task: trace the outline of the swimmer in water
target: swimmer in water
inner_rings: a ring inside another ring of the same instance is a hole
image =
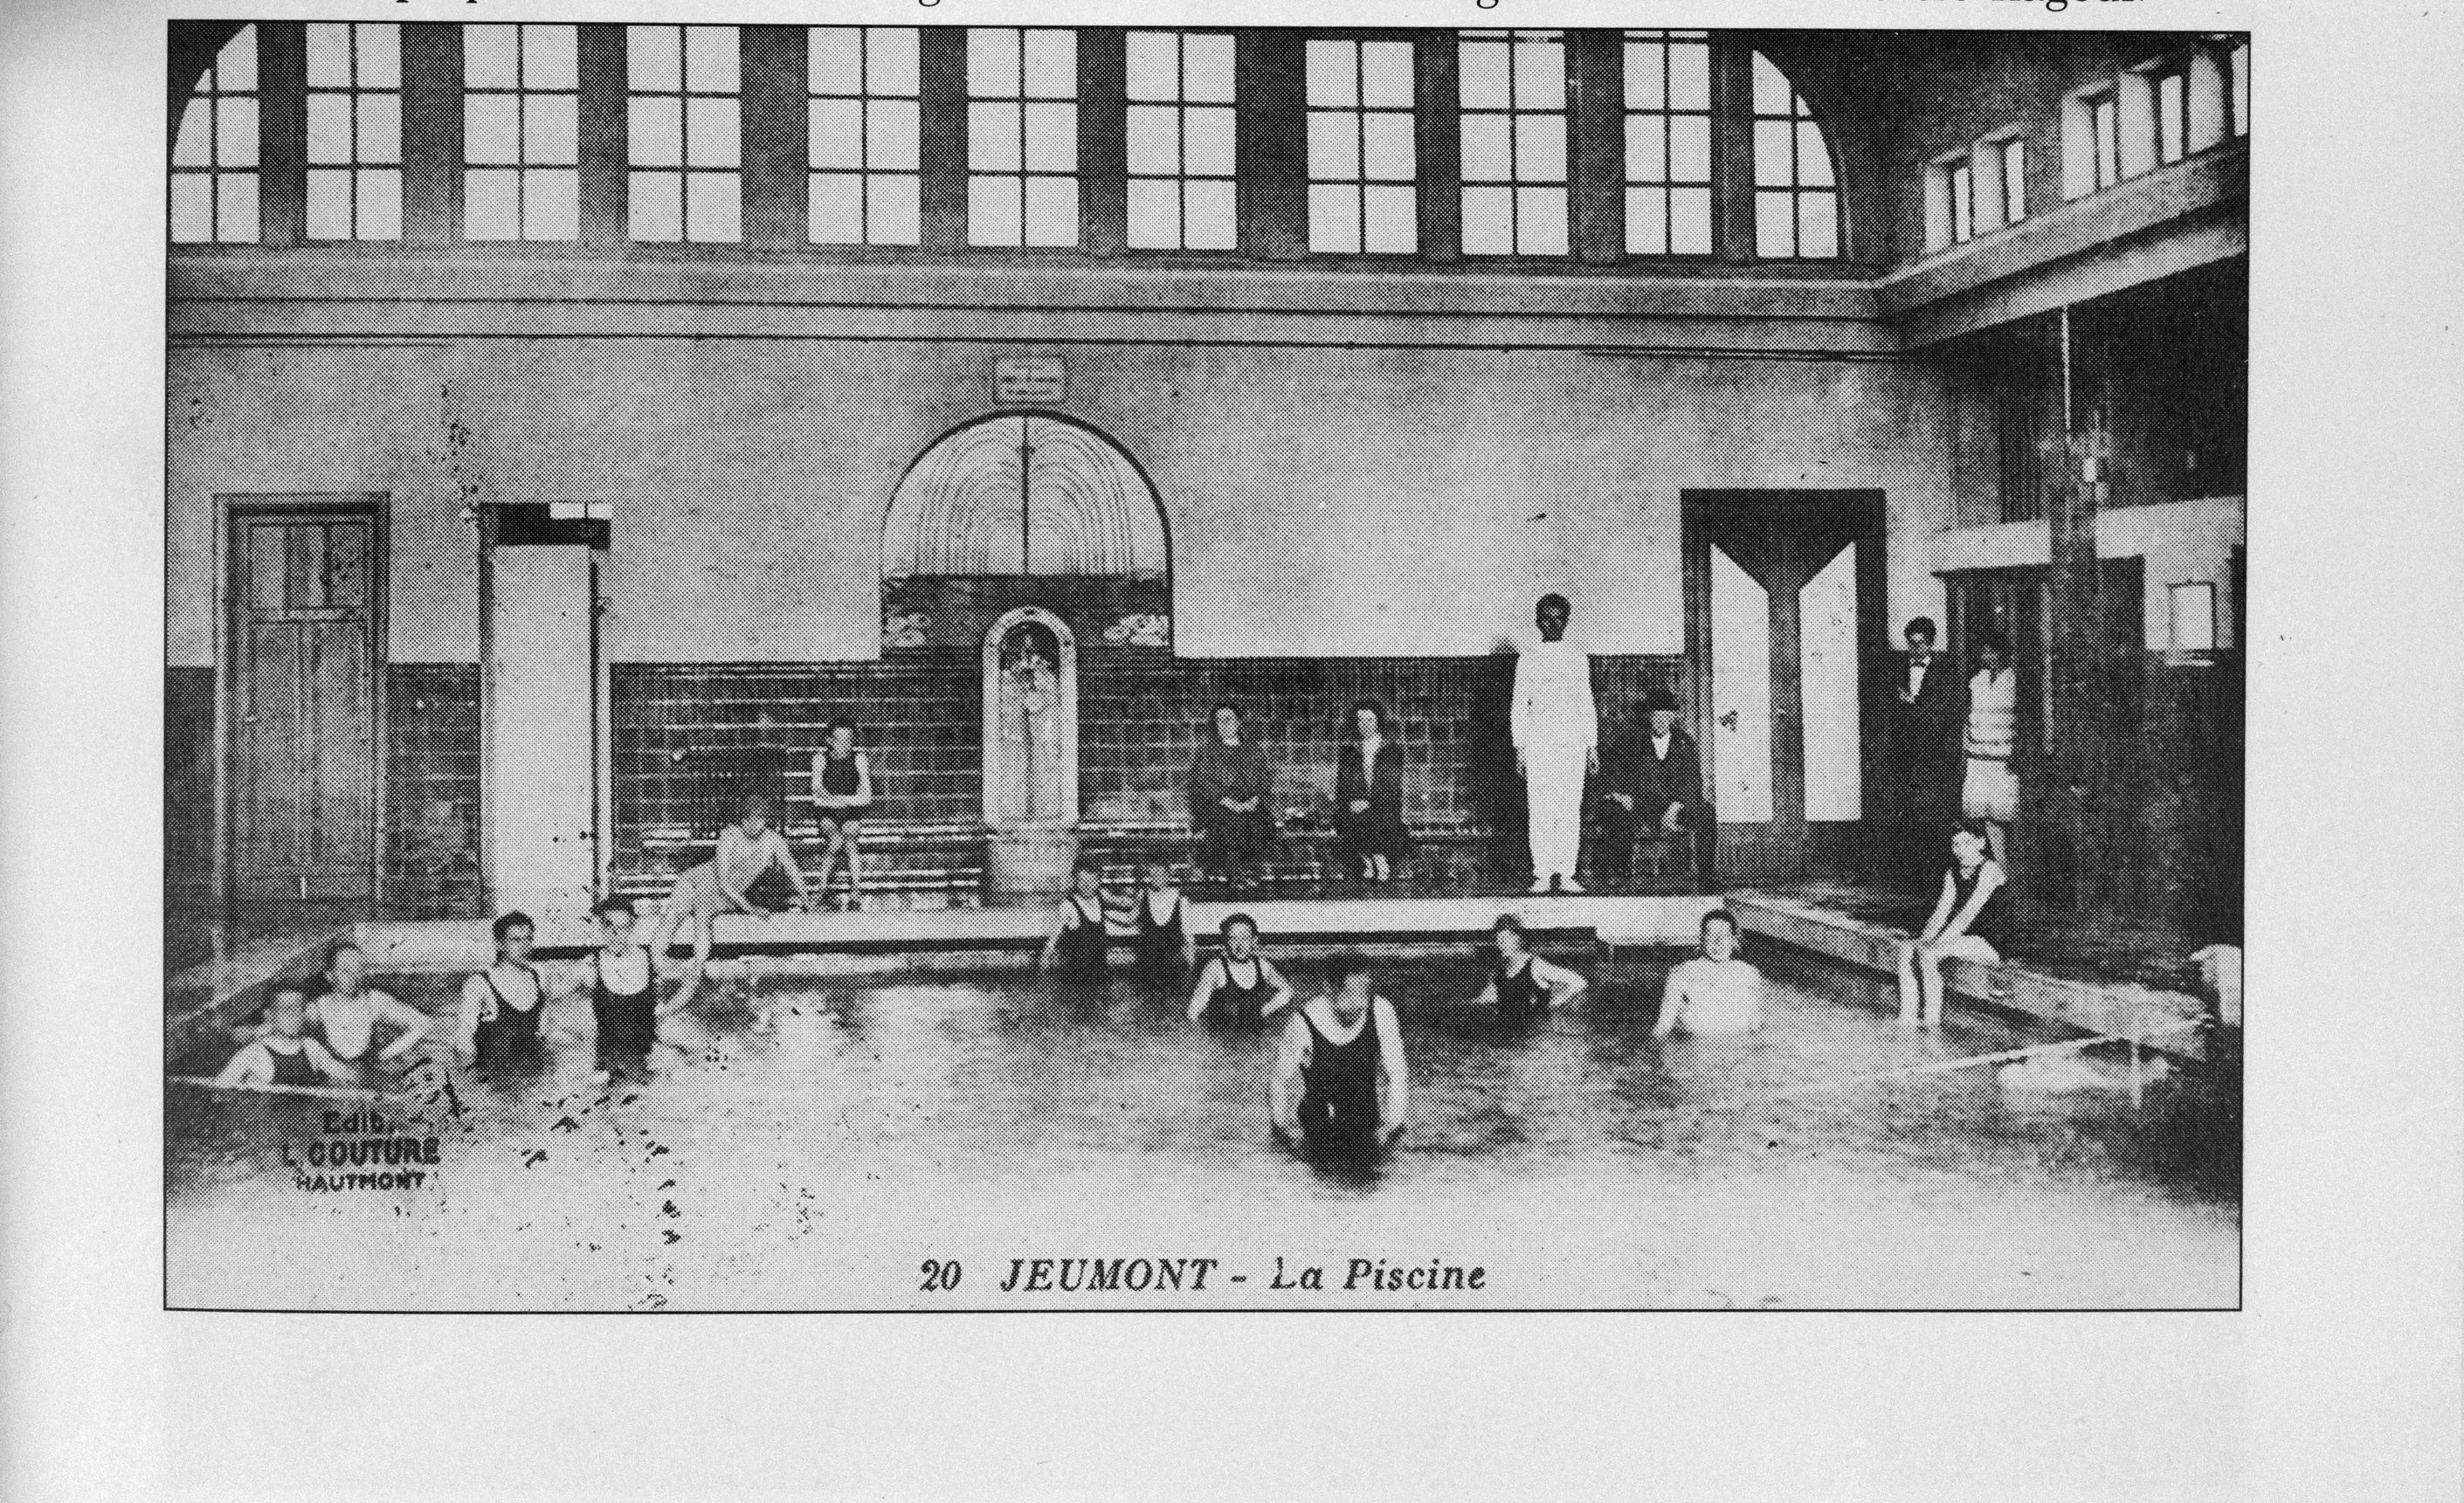
[[[1739,928],[1735,917],[1726,909],[1714,909],[1705,915],[1700,926],[1700,954],[1674,967],[1667,977],[1653,1037],[1661,1040],[1680,1029],[1696,1035],[1736,1035],[1759,1031],[1764,1021],[1763,979],[1757,968],[1737,957]]]
[[[1173,879],[1170,867],[1161,860],[1150,860],[1143,868],[1143,885],[1136,899],[1135,917],[1136,964],[1142,977],[1177,983],[1195,962],[1196,942],[1187,929],[1185,901]]]
[[[390,1072],[429,1035],[432,1024],[428,1016],[384,992],[366,988],[364,955],[356,944],[344,940],[329,947],[323,970],[326,991],[308,1005],[307,1020],[332,1056],[363,1078],[373,1072]],[[379,1028],[392,1029],[396,1035],[381,1048],[374,1048]]]
[[[1338,963],[1329,973],[1334,989],[1303,1004],[1287,1020],[1279,1042],[1270,1082],[1269,1106],[1273,1135],[1284,1145],[1311,1158],[1365,1158],[1392,1144],[1403,1129],[1409,1103],[1409,1069],[1393,1003],[1375,993],[1369,963],[1355,955]]]
[[[215,1078],[214,1085],[230,1088],[299,1087],[356,1083],[356,1073],[337,1058],[316,1038],[304,1036],[308,1005],[304,990],[295,984],[277,987],[267,1008],[265,1033],[240,1049]]]
[[[712,950],[714,919],[722,912],[740,912],[766,918],[771,911],[757,904],[747,893],[770,870],[781,871],[793,890],[791,905],[801,911],[810,901],[806,880],[783,836],[771,825],[775,806],[769,796],[756,793],[743,798],[737,820],[720,831],[712,860],[694,866],[677,877],[649,942],[648,950],[656,965],[665,966],[669,945],[676,928],[690,923],[692,955],[683,983],[669,1011],[688,1007],[697,992]]]
[[[462,988],[455,1043],[455,1055],[465,1065],[475,1064],[487,1069],[536,1062],[541,1057],[540,1025],[549,990],[539,969],[529,962],[537,926],[527,915],[517,911],[501,915],[492,926],[496,954],[489,968],[469,977]]]
[[[1497,1008],[1502,1021],[1514,1024],[1533,1021],[1552,1008],[1564,1005],[1587,989],[1587,979],[1570,969],[1548,961],[1529,950],[1527,931],[1519,919],[1509,914],[1500,916],[1491,926],[1496,956],[1487,983],[1475,1002],[1477,1006]]]
[[[1293,991],[1275,965],[1258,953],[1259,933],[1255,919],[1243,912],[1226,916],[1221,926],[1223,952],[1206,963],[1192,992],[1187,1011],[1190,1019],[1241,1028],[1252,1028],[1293,1003]]]
[[[593,908],[602,941],[574,979],[588,978],[597,1035],[597,1067],[590,1078],[594,1083],[605,1082],[620,1073],[650,1073],[657,1041],[657,1016],[683,1005],[672,1000],[666,1009],[657,1006],[655,971],[650,951],[640,943],[634,911],[628,902],[612,896],[600,901]]]
[[[1100,871],[1093,863],[1082,861],[1074,870],[1072,891],[1060,907],[1056,926],[1044,947],[1039,963],[1042,969],[1072,980],[1100,980],[1108,973],[1110,963],[1110,904],[1102,888]]]

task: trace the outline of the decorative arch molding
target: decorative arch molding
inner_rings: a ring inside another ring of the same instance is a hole
[[[1171,564],[1164,514],[1152,485],[1126,452],[1097,429],[1041,412],[983,417],[944,436],[914,461],[893,495],[883,523],[883,575],[893,579],[918,575],[1166,577]]]

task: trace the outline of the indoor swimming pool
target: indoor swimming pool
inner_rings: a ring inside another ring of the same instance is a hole
[[[1925,1068],[2045,1038],[1956,1011],[1941,1035],[1901,1031],[1877,982],[1755,954],[1771,974],[1769,1026],[1743,1040],[1650,1038],[1668,953],[1551,948],[1595,978],[1588,996],[1533,1028],[1509,1030],[1471,1004],[1485,975],[1472,952],[1381,964],[1379,990],[1398,1005],[1415,1086],[1406,1139],[1372,1175],[1320,1170],[1275,1148],[1265,1126],[1271,1035],[1218,1033],[1187,1022],[1181,998],[1125,981],[1078,990],[1026,977],[735,984],[705,994],[674,1067],[645,1082],[592,1085],[587,1037],[561,1041],[538,1074],[488,1080],[462,1070],[380,1102],[173,1088],[167,1100],[167,1292],[174,1307],[456,1310],[1407,1307],[1855,1308],[2233,1307],[2238,1300],[2238,1187],[2226,1113],[2195,1075],[2153,1081],[2136,1107],[2126,1090],[2016,1091],[1989,1068]],[[1216,1259],[1202,1291],[1028,1290],[1035,1259]],[[1477,1289],[1344,1291],[1353,1259],[1483,1269]],[[459,977],[399,975],[378,984],[431,1013],[450,1006]],[[587,1005],[558,1004],[549,1020],[587,1034]],[[756,992],[776,1013],[774,1034],[751,1028]]]

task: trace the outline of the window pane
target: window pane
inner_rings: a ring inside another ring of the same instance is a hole
[[[1709,48],[1702,43],[1672,44],[1669,50],[1669,106],[1679,110],[1708,110],[1710,106]]]
[[[1079,242],[1079,209],[1078,184],[1073,177],[1038,177],[1026,181],[1026,241],[1033,246],[1076,246]]]
[[[1624,73],[1624,108],[1633,111],[1655,111],[1664,108],[1663,50],[1660,44],[1628,41],[1623,50]]]
[[[394,163],[400,162],[400,96],[392,93],[363,93],[358,97],[357,159],[363,163]]]
[[[1667,250],[1667,212],[1666,190],[1656,187],[1629,187],[1626,191],[1626,250],[1629,255],[1649,255],[1665,253]]]
[[[1752,90],[1753,109],[1755,114],[1786,117],[1793,113],[1793,91],[1783,74],[1760,52],[1755,52],[1752,61],[1753,86]]]
[[[1461,108],[1474,110],[1504,109],[1509,106],[1508,48],[1501,42],[1463,42],[1459,45],[1459,93]]]
[[[1806,185],[1830,186],[1835,183],[1828,150],[1819,125],[1812,121],[1803,121],[1796,126],[1796,145],[1799,181]]]
[[[1411,182],[1417,177],[1416,147],[1413,117],[1404,114],[1379,113],[1364,117],[1365,147],[1365,176],[1374,181]]]
[[[344,240],[352,238],[351,174],[347,169],[310,170],[307,176],[307,235],[314,240]]]
[[[740,179],[735,172],[694,172],[687,177],[687,238],[702,243],[736,242],[741,239],[740,215]]]
[[[340,23],[311,23],[306,26],[306,79],[310,88],[347,88],[352,84],[350,34],[348,25]]]
[[[1048,99],[1074,99],[1077,96],[1076,33],[1066,29],[1039,29],[1024,33],[1024,85],[1028,97]]]
[[[973,170],[1018,170],[1022,163],[1021,123],[1017,107],[1004,103],[974,103],[969,109],[969,164]]]
[[[1532,255],[1563,255],[1568,250],[1567,197],[1563,187],[1527,187],[1516,189],[1516,237],[1518,252]]]
[[[688,164],[708,168],[733,168],[739,164],[741,141],[739,100],[733,97],[693,98],[686,104]],[[912,112],[913,104],[904,106]]]
[[[307,98],[307,160],[312,163],[346,163],[352,161],[352,96],[340,93],[311,93]]]
[[[400,88],[399,43],[399,25],[394,23],[364,23],[357,25],[357,81],[360,87],[366,89],[391,90]]]
[[[1810,258],[1830,258],[1838,254],[1837,196],[1829,192],[1809,192],[1798,195],[1798,256]]]
[[[1029,169],[1038,171],[1074,173],[1077,167],[1077,129],[1076,105],[1068,103],[1033,103],[1025,106],[1026,160]]]
[[[1169,180],[1134,179],[1128,183],[1127,244],[1136,248],[1175,248],[1178,246],[1179,183]]]
[[[1235,43],[1230,33],[1202,33],[1185,36],[1181,98],[1189,101],[1229,104],[1235,99]]]
[[[1127,112],[1127,164],[1129,172],[1135,175],[1171,175],[1179,171],[1178,112],[1169,107],[1131,107]]]
[[[1672,190],[1670,197],[1670,251],[1679,254],[1708,254],[1711,250],[1711,196],[1708,187],[1683,187]]]
[[[209,98],[198,96],[189,98],[184,107],[181,122],[174,141],[171,162],[174,166],[207,166],[211,163],[211,102]]]
[[[1786,192],[1758,192],[1755,196],[1756,221],[1756,253],[1762,257],[1784,258],[1794,254],[1794,217],[1793,195]]]
[[[2157,79],[2157,129],[2159,161],[2167,163],[2177,161],[2184,155],[2185,124],[2184,75],[2168,74]]]
[[[199,243],[212,239],[212,188],[210,176],[206,174],[179,174],[171,178],[170,219],[171,238],[178,243]]]
[[[507,168],[471,169],[464,173],[465,205],[464,239],[473,241],[505,241],[518,238],[517,195],[517,173]]]
[[[1754,127],[1754,181],[1760,186],[1787,186],[1793,183],[1793,127],[1786,120],[1757,120]]]
[[[1565,100],[1565,68],[1562,45],[1555,42],[1518,42],[1515,46],[1514,108],[1550,111],[1563,109]]]
[[[971,96],[979,98],[1018,97],[1020,90],[1020,41],[1017,30],[1006,28],[971,28],[968,32],[968,88]]]
[[[1513,250],[1511,188],[1466,186],[1463,191],[1463,250],[1468,254],[1505,254]]]
[[[1014,246],[1021,243],[1020,182],[1017,178],[978,176],[969,180],[968,235],[971,246]]]
[[[919,94],[918,35],[914,28],[870,28],[867,33],[867,85],[871,94],[913,98]]]
[[[375,241],[400,240],[401,236],[401,173],[396,167],[383,167],[359,171],[357,238]]]
[[[562,165],[578,161],[578,139],[577,99],[573,95],[548,94],[527,94],[522,97],[525,162]]]
[[[578,237],[578,174],[570,168],[530,170],[524,174],[523,194],[524,239],[535,241],[569,241]]]
[[[678,92],[683,87],[678,29],[669,26],[631,26],[627,29],[628,87],[637,92]]]
[[[913,99],[870,99],[866,106],[867,131],[867,165],[877,170],[913,171],[918,167],[917,103]]]
[[[815,99],[810,101],[808,119],[808,163],[815,169],[860,168],[863,164],[862,103],[857,99]]]
[[[739,93],[740,53],[737,29],[731,26],[696,26],[686,29],[686,85],[694,92],[728,94]]]
[[[1374,252],[1403,253],[1417,250],[1417,194],[1411,187],[1371,186],[1365,189],[1366,232],[1364,250]]]
[[[465,95],[465,163],[476,164],[509,163],[517,161],[519,142],[518,97],[510,95]]]
[[[572,90],[578,86],[575,26],[574,25],[525,25],[522,29],[522,82],[525,89]]]
[[[1406,41],[1375,41],[1362,44],[1362,77],[1361,102],[1369,107],[1409,109],[1415,104],[1414,44]]]
[[[1565,181],[1567,130],[1563,115],[1516,116],[1516,143],[1515,177],[1522,182],[1556,183]]]
[[[1510,179],[1510,159],[1508,116],[1465,116],[1461,119],[1462,143],[1462,174],[1465,183],[1495,183]]]
[[[635,171],[628,178],[628,238],[643,243],[673,242],[682,237],[681,173]]]
[[[253,92],[257,83],[257,36],[254,24],[243,27],[221,50],[214,64],[216,85],[222,92]]]
[[[1126,41],[1128,98],[1139,100],[1172,100],[1178,98],[1178,36],[1175,33],[1131,32]]]
[[[1185,111],[1185,170],[1194,175],[1231,177],[1235,171],[1235,114],[1230,108],[1191,108]]]
[[[1649,183],[1665,181],[1666,117],[1655,114],[1627,114],[1625,120],[1625,176],[1628,182]]]
[[[1306,45],[1307,102],[1312,106],[1350,107],[1358,103],[1357,44],[1347,41],[1309,40]]]
[[[1687,183],[1707,183],[1710,177],[1711,146],[1710,118],[1706,116],[1676,116],[1669,118],[1671,156],[1670,181]]]
[[[822,244],[862,244],[864,236],[862,179],[854,174],[814,174],[810,181],[808,199],[808,234],[811,241]]]
[[[217,99],[217,163],[222,166],[253,166],[257,160],[257,101],[253,97],[227,98]]]
[[[628,162],[635,166],[672,166],[681,165],[682,125],[681,101],[677,97],[633,96],[628,100]]]
[[[2026,150],[2024,142],[2013,141],[2005,143],[2002,150],[2003,191],[2006,222],[2017,222],[2027,216],[2026,178]]]
[[[1308,117],[1309,141],[1308,176],[1314,182],[1350,181],[1359,178],[1359,138],[1355,127],[1360,117],[1351,112],[1311,111]]]
[[[1195,250],[1230,250],[1238,248],[1235,185],[1227,181],[1190,181],[1185,185],[1186,246]]]
[[[1354,253],[1360,250],[1360,189],[1349,184],[1313,184],[1309,190],[1309,250],[1314,252],[1334,253]]]
[[[217,239],[225,243],[254,243],[258,238],[258,185],[255,173],[226,173],[216,175]]]
[[[850,96],[861,93],[861,29],[841,27],[817,27],[808,29],[808,92],[815,95]]]

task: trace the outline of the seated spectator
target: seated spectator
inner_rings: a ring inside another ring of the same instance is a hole
[[[1399,751],[1386,738],[1384,712],[1374,701],[1361,701],[1352,711],[1353,738],[1338,754],[1333,821],[1347,877],[1377,882],[1387,882],[1406,854],[1409,839],[1402,816],[1402,772]]]
[[[1600,859],[1606,881],[1624,882],[1631,879],[1631,856],[1637,837],[1650,835],[1683,843],[1691,859],[1698,885],[1716,886],[1717,816],[1705,797],[1698,750],[1691,736],[1677,725],[1678,704],[1668,689],[1655,686],[1641,699],[1635,722],[1614,742],[1604,775],[1603,820],[1606,835]]]
[[[1226,701],[1214,708],[1212,733],[1202,738],[1190,773],[1189,799],[1193,828],[1199,836],[1200,859],[1215,877],[1237,889],[1249,886],[1273,837],[1274,823],[1267,802],[1271,777],[1263,748],[1245,735],[1239,707]]]
[[[811,792],[825,846],[813,886],[816,893],[827,893],[833,866],[843,856],[848,883],[844,904],[852,907],[860,896],[861,872],[856,832],[857,820],[870,812],[875,795],[868,753],[856,746],[857,734],[853,724],[840,719],[829,725],[825,748],[814,753],[811,763]]]

